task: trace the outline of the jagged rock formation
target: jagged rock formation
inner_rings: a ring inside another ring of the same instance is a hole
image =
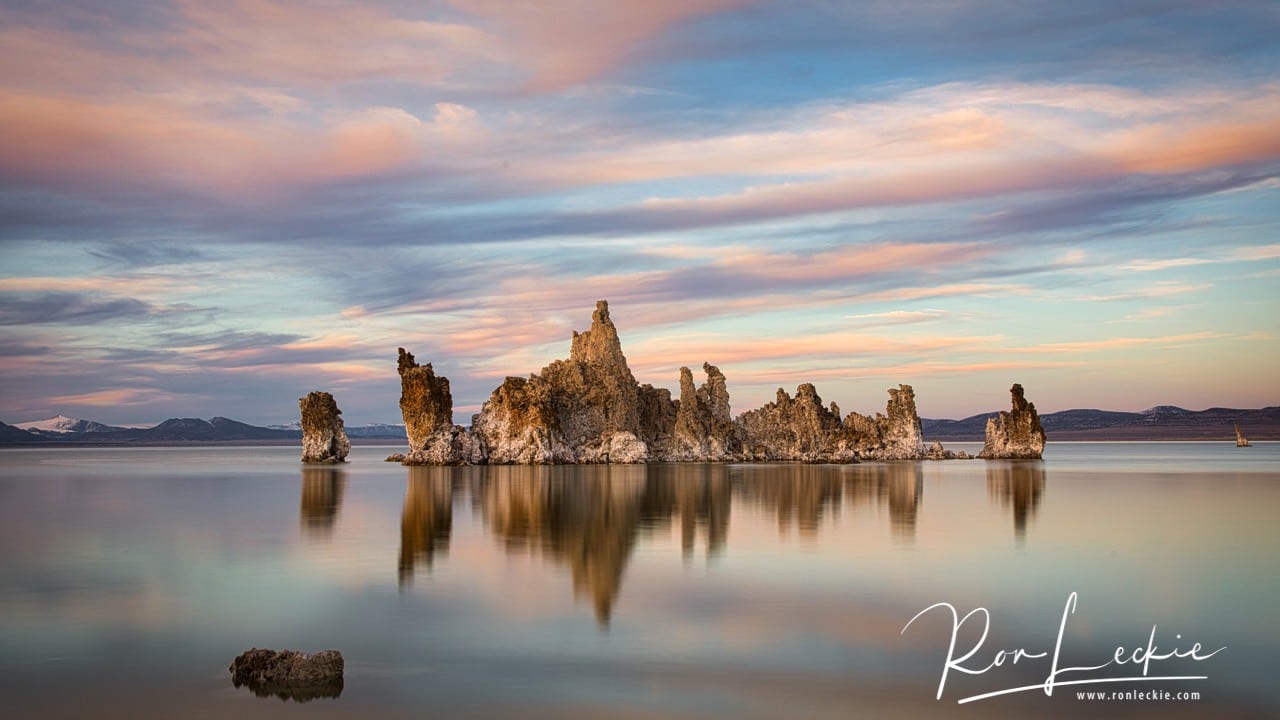
[[[327,392],[314,391],[299,400],[301,415],[303,453],[301,461],[309,463],[335,463],[344,462],[350,450],[350,443],[345,431],[340,411],[332,395]]]
[[[530,378],[507,377],[474,418],[472,428],[487,451],[490,464],[633,463],[649,461],[657,446],[670,440],[678,413],[668,391],[638,384],[627,364],[606,301],[598,301],[590,330],[573,334],[570,359],[555,361]]]
[[[704,362],[703,370],[707,377],[707,381],[695,389],[691,371],[686,366],[680,369],[680,398],[677,405],[673,436],[660,453],[660,459],[667,461],[693,460],[698,461],[718,461],[734,459],[739,453],[742,444],[731,417],[726,378],[717,367]]]
[[[844,419],[844,430],[840,435],[840,440],[853,447],[859,458],[885,461],[890,460],[936,459],[926,453],[921,428],[921,422],[916,409],[913,387],[900,384],[897,389],[888,389],[889,398],[884,416],[878,413],[874,417],[851,413]],[[945,451],[940,451],[941,459],[945,458]]]
[[[856,461],[856,456],[845,443],[837,450],[832,440],[842,426],[837,407],[833,404],[831,408],[824,407],[813,385],[806,383],[799,386],[794,400],[780,387],[777,392],[776,400],[758,409],[743,413],[738,419],[737,425],[744,443],[746,457],[753,460],[792,460],[810,462]]]
[[[452,422],[452,399],[448,378],[436,376],[430,363],[419,366],[413,356],[403,348],[399,348],[398,369],[402,386],[400,405],[411,450],[401,462],[408,465],[476,464],[484,462],[484,451],[473,434]]]
[[[1011,412],[1002,412],[989,419],[986,426],[984,446],[978,457],[986,459],[1041,459],[1045,443],[1045,435],[1033,403],[1027,402],[1021,384],[1014,384],[1011,389],[1012,403]]]
[[[763,460],[767,461],[838,462],[968,457],[940,449],[927,455],[911,386],[892,388],[885,414],[872,417],[852,413],[842,421],[837,404],[825,407],[812,384],[800,384],[795,399],[779,388],[776,401],[732,419],[726,376],[716,367],[704,362],[705,383],[695,387],[692,371],[681,367],[679,399],[673,399],[670,391],[638,383],[628,365],[606,301],[597,301],[590,329],[573,333],[569,358],[555,361],[529,377],[508,377],[490,396],[467,429],[452,424],[452,401],[447,378],[436,376],[430,364],[419,366],[411,354],[400,348],[401,405],[411,449],[404,464],[548,464]]]
[[[926,453],[912,387],[905,384],[890,390],[885,413],[869,416],[851,412],[842,420],[836,403],[825,408],[813,385],[801,384],[794,400],[779,388],[776,401],[756,410],[743,413],[736,423],[745,449],[745,458],[753,460],[787,460],[807,462],[856,462],[862,460],[888,461],[930,459],[967,459],[967,454],[938,449]]]

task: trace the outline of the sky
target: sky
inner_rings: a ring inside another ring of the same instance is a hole
[[[1132,411],[1169,403],[1189,408],[1280,406],[1280,3],[979,1],[755,2],[741,0],[356,2],[261,0],[8,0],[0,10],[0,421],[12,424],[62,414],[124,425],[220,415],[260,424],[296,421],[299,397],[314,389],[333,391],[348,424],[399,422],[396,348],[403,346],[451,380],[457,422],[465,424],[506,375],[526,375],[567,354],[572,330],[588,328],[596,299],[607,299],[636,378],[678,392],[678,368],[712,362],[725,372],[735,414],[809,381],[845,412],[883,410],[889,386],[913,384],[921,416],[958,418],[1006,407],[1015,381],[1042,412],[1087,407]]]

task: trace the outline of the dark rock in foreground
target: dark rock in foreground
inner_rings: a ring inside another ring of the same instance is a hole
[[[229,668],[235,687],[246,686],[260,697],[275,696],[300,702],[316,698],[337,697],[341,694],[343,686],[344,658],[338,650],[326,650],[314,653],[253,648],[235,658]]]
[[[309,463],[337,463],[344,462],[350,450],[350,443],[345,431],[340,411],[333,396],[327,392],[314,391],[299,400],[300,405],[303,449],[302,461]]]
[[[1012,407],[1009,412],[1001,412],[996,416],[989,419],[986,426],[984,446],[978,457],[986,459],[1041,459],[1045,443],[1045,434],[1034,406],[1025,399],[1023,387],[1019,384],[1014,384],[1011,389]]]

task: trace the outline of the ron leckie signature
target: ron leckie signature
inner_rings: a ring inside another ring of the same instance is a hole
[[[1055,686],[1073,686],[1097,684],[1205,680],[1207,675],[1150,675],[1152,664],[1173,658],[1204,661],[1225,650],[1225,646],[1206,653],[1198,641],[1185,650],[1175,648],[1159,653],[1156,643],[1157,626],[1153,625],[1145,646],[1128,649],[1119,645],[1108,661],[1098,665],[1059,667],[1064,637],[1069,617],[1075,613],[1078,597],[1075,591],[1068,596],[1063,612],[1046,679],[1041,683],[988,692],[959,699],[959,704],[1038,689],[1052,697]],[[1001,666],[1050,657],[1050,650],[1031,651],[1026,648],[996,650],[984,666],[979,659],[966,665],[981,650],[990,629],[991,614],[985,607],[978,607],[961,616],[953,604],[941,602],[926,607],[909,620],[899,634],[904,634],[918,618],[934,610],[942,609],[951,612],[952,629],[948,652],[942,670],[936,697],[941,700],[951,670],[971,675],[981,675]],[[980,617],[983,624],[981,636],[967,652],[957,658],[957,637],[962,626],[974,617]],[[1095,672],[1112,666],[1123,667],[1141,666],[1141,675],[1132,674],[1122,677],[1100,675],[1064,680],[1059,679],[1062,675]]]

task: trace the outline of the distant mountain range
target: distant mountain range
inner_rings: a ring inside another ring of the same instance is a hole
[[[102,424],[94,421],[70,418],[60,415],[44,420],[17,424],[13,426],[32,433],[54,437],[65,436],[69,434],[96,432],[108,432],[126,430],[127,428]]]
[[[222,417],[215,417],[208,420],[193,418],[171,418],[153,427],[138,428],[113,426],[88,420],[59,416],[45,420],[9,425],[0,422],[0,444],[157,444],[199,442],[274,441],[295,441],[301,439],[300,424],[260,427]],[[346,428],[350,437],[406,440],[405,426],[379,423]]]
[[[1234,424],[1238,423],[1244,435],[1251,440],[1280,440],[1280,407],[1253,409],[1213,408],[1201,411],[1194,411],[1172,406],[1158,406],[1139,412],[1122,412],[1085,409],[1069,410],[1043,414],[1040,418],[1048,440],[1234,440]],[[958,420],[922,419],[922,430],[927,440],[954,441],[983,441],[987,419],[996,413],[989,413]]]
[[[404,424],[371,423],[358,426],[346,426],[345,429],[349,437],[381,438],[386,439],[408,439]],[[293,422],[286,424],[277,424],[265,426],[270,429],[294,431],[301,434],[301,422]]]
[[[1170,406],[1159,406],[1140,412],[1120,412],[1089,409],[1070,410],[1040,415],[1049,441],[1128,440],[1234,440],[1233,424],[1239,424],[1245,436],[1252,440],[1280,440],[1280,406],[1257,409],[1212,408],[1201,412]],[[260,427],[221,417],[209,419],[173,418],[149,428],[120,427],[60,415],[46,420],[9,425],[0,421],[0,444],[14,445],[75,444],[163,444],[197,442],[292,441],[301,439],[300,423]],[[993,412],[956,420],[922,418],[922,430],[927,441],[983,441],[987,419],[997,413]],[[349,437],[406,441],[404,425],[375,423],[346,428]]]

